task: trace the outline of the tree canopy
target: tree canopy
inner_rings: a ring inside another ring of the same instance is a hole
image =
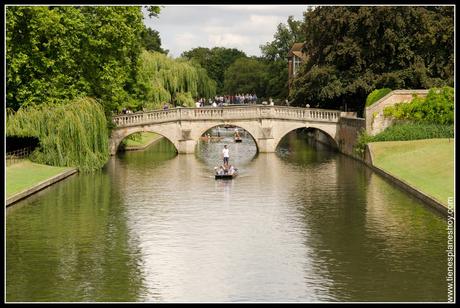
[[[189,51],[183,52],[181,55],[182,57],[193,60],[200,64],[207,72],[210,78],[216,81],[217,85],[217,93],[223,94],[222,93],[224,86],[225,72],[228,67],[237,59],[243,57],[247,57],[245,53],[237,49],[233,48],[215,47],[211,49],[202,47],[198,47]]]
[[[429,88],[453,84],[454,52],[454,28],[453,7],[393,6],[342,6],[338,7],[322,6],[305,12],[303,27],[305,38],[304,52],[308,55],[308,60],[297,75],[293,84],[292,95],[297,106],[309,102],[327,108],[340,108],[346,103],[355,110],[362,111],[367,95],[375,89],[387,87],[394,89]]]
[[[158,31],[147,27],[146,26],[144,30],[141,34],[142,47],[146,50],[149,51],[154,51],[166,54],[168,54],[169,50],[164,50],[161,46],[161,39]]]
[[[65,104],[75,98],[87,96],[96,98],[103,107],[107,115],[128,105],[134,105],[139,96],[137,82],[138,66],[142,49],[163,52],[160,39],[157,31],[144,26],[141,6],[11,6],[6,8],[6,25],[7,107],[17,110],[23,105],[53,103]],[[156,6],[148,6],[149,16],[158,16],[160,8]]]
[[[228,68],[225,73],[225,77],[224,90],[228,93],[256,93],[258,97],[266,97],[266,89],[268,77],[267,65],[261,61],[255,58],[239,58],[232,64]]]

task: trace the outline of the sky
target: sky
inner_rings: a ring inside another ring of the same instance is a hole
[[[291,15],[297,20],[303,20],[303,14],[307,9],[308,5],[163,5],[158,18],[149,18],[146,12],[144,22],[147,26],[159,32],[163,49],[169,50],[169,55],[175,58],[180,56],[182,52],[198,47],[206,47],[210,48],[217,47],[235,48],[244,52],[249,56],[261,56],[260,45],[272,41],[279,23],[287,24],[287,19]]]

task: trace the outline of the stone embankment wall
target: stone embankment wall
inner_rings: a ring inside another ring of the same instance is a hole
[[[384,117],[383,112],[384,108],[390,106],[394,105],[398,103],[407,103],[411,101],[415,95],[417,96],[424,97],[428,94],[428,90],[394,90],[370,106],[365,108],[366,130],[369,135],[374,135],[379,133],[392,124],[392,119],[390,118]]]
[[[345,154],[356,158],[360,158],[354,153],[354,146],[356,145],[358,137],[361,131],[365,129],[365,119],[361,118],[351,117],[340,117],[339,123],[337,137],[338,146],[340,151]]]

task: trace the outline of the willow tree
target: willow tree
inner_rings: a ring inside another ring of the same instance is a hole
[[[87,171],[99,169],[105,164],[109,157],[108,146],[108,131],[103,107],[92,98],[78,98],[65,105],[61,105],[48,103],[42,104],[23,106],[16,111],[8,108],[6,122],[6,136],[35,137],[40,140],[40,145],[31,155],[30,159],[38,163],[56,166],[73,166],[78,167],[80,171]]]
[[[193,106],[193,97],[203,96],[208,97],[215,95],[216,82],[209,78],[205,70],[196,64],[184,59],[172,59],[163,54],[156,52],[143,51],[140,58],[138,73],[138,81],[141,99],[145,108],[157,108],[161,107],[163,103],[173,101],[181,105],[189,106]]]

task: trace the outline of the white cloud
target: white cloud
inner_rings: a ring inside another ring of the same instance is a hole
[[[173,57],[177,57],[183,52],[198,47],[206,47],[210,48],[217,47],[236,48],[244,52],[249,56],[261,56],[260,45],[272,40],[279,23],[285,23],[291,14],[297,20],[303,19],[303,14],[307,9],[308,5],[178,5],[165,5],[162,9],[158,18],[145,19],[146,25],[160,32],[163,49],[168,49]]]
[[[240,11],[244,12],[245,11],[262,13],[260,12],[267,12],[271,14],[275,14],[284,15],[291,12],[293,7],[297,7],[301,9],[305,9],[309,6],[305,5],[226,5],[221,7],[222,10],[233,11]]]
[[[176,35],[174,38],[175,43],[179,46],[181,46],[186,47],[191,45],[197,40],[197,36],[191,33],[187,32],[183,33],[181,33]]]
[[[255,26],[260,26],[273,25],[273,24],[278,22],[280,18],[278,16],[272,15],[255,15],[251,14],[249,17],[249,22]]]
[[[208,41],[211,45],[212,46],[225,46],[223,47],[232,46],[238,46],[243,47],[247,44],[251,44],[251,40],[249,37],[241,35],[229,33],[225,33],[223,34],[210,34],[208,37]]]
[[[274,8],[278,6],[279,5],[227,5],[222,7],[223,10],[238,11],[252,11],[250,12],[259,11],[273,11]]]

